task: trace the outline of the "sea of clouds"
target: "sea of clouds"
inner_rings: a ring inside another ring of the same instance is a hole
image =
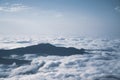
[[[4,36],[0,37],[0,49],[11,49],[15,48],[28,46],[30,45],[34,45],[40,43],[50,43],[56,46],[73,47],[80,49],[81,48],[85,48],[89,54],[78,55],[64,56],[38,56],[35,54],[26,54],[22,56],[14,55],[12,55],[8,58],[16,59],[31,60],[31,63],[29,64],[25,64],[20,66],[15,63],[14,63],[11,65],[6,65],[0,64],[0,80],[120,80],[120,39],[110,39],[112,40],[106,39],[102,39],[98,38],[94,39],[93,38],[75,37],[56,37],[52,36],[48,37],[40,36],[29,36],[31,37],[25,36],[11,36],[9,37]]]

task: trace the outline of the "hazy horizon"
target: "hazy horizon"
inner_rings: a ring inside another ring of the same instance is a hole
[[[72,36],[70,35],[76,36],[80,36],[97,37],[95,36],[102,37],[109,37],[114,38],[112,37],[119,38],[120,38],[120,1],[118,0],[0,0],[0,34],[3,35],[13,35],[17,34],[33,35],[45,34],[50,35],[67,35]]]

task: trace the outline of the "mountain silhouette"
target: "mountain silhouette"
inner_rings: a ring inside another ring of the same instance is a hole
[[[0,64],[3,64],[10,65],[14,63],[16,63],[18,65],[27,64],[31,62],[30,60],[23,60],[13,59],[1,58],[0,56]]]
[[[85,53],[85,50],[83,49],[78,49],[71,47],[68,48],[64,47],[57,47],[48,43],[41,43],[41,44],[29,46],[25,47],[19,48],[8,50],[0,50],[0,57],[9,56],[14,54],[19,55],[30,54],[45,55],[53,55],[64,56],[68,56],[77,54],[81,54]]]

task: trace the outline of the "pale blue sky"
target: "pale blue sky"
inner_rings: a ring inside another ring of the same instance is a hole
[[[44,34],[67,35],[86,36],[95,36],[120,37],[120,0],[0,0],[0,34]]]

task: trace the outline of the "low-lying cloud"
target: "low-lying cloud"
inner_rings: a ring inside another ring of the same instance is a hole
[[[35,43],[39,43],[44,41],[43,40],[53,44],[57,46],[61,46],[81,48],[81,47],[87,49],[89,54],[78,55],[64,56],[38,56],[34,54],[26,54],[22,56],[16,55],[12,55],[8,58],[16,59],[29,60],[31,60],[30,64],[18,65],[14,63],[11,65],[6,65],[0,64],[0,80],[120,80],[120,75],[119,77],[120,71],[120,53],[119,55],[120,49],[120,40],[118,39],[113,40],[101,39],[97,39],[79,38],[67,38],[63,37],[53,38],[43,38],[41,37],[38,39],[34,37],[35,38],[30,38],[32,39],[30,45],[35,41],[39,41]],[[17,38],[12,40],[9,38],[8,40],[11,41],[16,44],[21,44],[25,46],[25,43],[15,43],[19,40],[19,41],[23,40],[23,37],[21,40]],[[5,39],[0,39],[1,41],[1,43],[8,39],[3,38]],[[116,51],[111,51],[109,50],[113,49]],[[24,39],[26,40],[28,40],[28,38]],[[7,43],[2,43],[5,44]],[[63,45],[58,45],[61,44]]]

